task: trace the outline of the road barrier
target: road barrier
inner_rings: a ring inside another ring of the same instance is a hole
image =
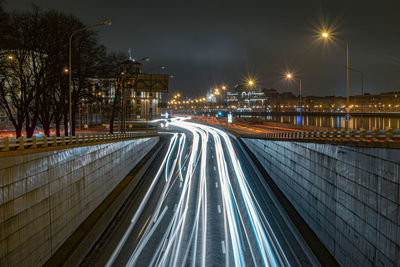
[[[0,152],[5,152],[13,150],[18,150],[33,149],[42,148],[57,147],[59,146],[63,148],[66,146],[83,146],[87,145],[91,143],[100,143],[111,142],[121,140],[133,139],[149,137],[155,136],[159,135],[155,132],[146,132],[140,133],[134,132],[136,133],[128,133],[106,134],[83,134],[72,136],[49,136],[51,137],[46,136],[38,137],[34,136],[30,138],[23,137],[15,138],[3,137],[5,138],[0,139]]]
[[[396,144],[396,146],[400,146],[400,129],[390,129],[386,130],[380,129],[372,130],[356,129],[351,130],[341,130],[323,131],[301,132],[279,132],[273,133],[251,134],[244,134],[240,136],[243,138],[249,138],[264,139],[277,140],[300,141],[322,142],[337,143],[359,143],[360,145],[364,144],[383,143],[389,143]]]

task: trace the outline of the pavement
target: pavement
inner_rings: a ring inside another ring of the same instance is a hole
[[[282,208],[250,157],[237,139],[223,130],[215,127],[191,122],[183,118],[177,118],[161,133],[160,152],[112,223],[80,266],[228,266],[320,266],[318,261]]]

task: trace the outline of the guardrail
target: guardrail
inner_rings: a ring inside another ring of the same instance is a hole
[[[341,130],[323,131],[301,132],[280,132],[274,133],[252,134],[245,134],[240,136],[243,138],[256,138],[276,140],[304,141],[321,142],[327,142],[344,143],[348,142],[365,144],[372,143],[396,143],[400,146],[400,129],[394,129],[384,130],[380,129],[374,130],[363,130],[355,129],[353,130]]]
[[[129,133],[107,134],[82,134],[74,136],[59,136],[61,137],[53,136],[47,137],[49,136],[38,137],[34,136],[30,138],[21,137],[17,138],[11,138],[5,137],[0,140],[0,151],[3,152],[14,150],[34,149],[41,148],[55,147],[59,146],[86,145],[92,143],[110,142],[118,140],[122,140],[138,138],[145,137],[156,136],[157,134],[153,132],[148,133]]]

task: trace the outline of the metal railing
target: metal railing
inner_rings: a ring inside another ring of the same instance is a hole
[[[5,137],[0,140],[0,152],[4,152],[14,150],[18,150],[44,148],[50,147],[65,146],[72,146],[81,145],[83,146],[92,143],[97,143],[110,142],[120,140],[132,139],[146,137],[156,136],[158,134],[154,132],[150,132],[148,133],[129,133],[107,134],[82,134],[74,136],[49,136],[51,137],[46,136],[38,137],[34,136],[30,138],[23,137],[15,138],[11,138]]]
[[[396,143],[400,142],[400,129],[392,129],[384,130],[380,129],[372,130],[365,130],[356,129],[352,130],[342,130],[322,131],[300,132],[278,132],[274,133],[252,134],[244,134],[240,136],[243,138],[256,138],[260,139],[283,140],[293,140],[325,142],[341,142],[346,143],[346,142],[369,143],[380,143],[385,142],[392,143]]]

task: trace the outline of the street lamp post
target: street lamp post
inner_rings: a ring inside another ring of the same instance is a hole
[[[299,79],[299,104],[300,112],[301,114],[302,102],[302,81],[303,80]],[[293,74],[289,73],[288,72],[286,76],[288,80],[289,79],[294,79],[294,78]]]
[[[302,81],[301,79],[299,80],[300,86],[299,92],[300,90],[299,101],[300,112],[301,114],[302,106]]]
[[[148,129],[148,117],[147,106],[147,102],[145,99],[145,118],[146,132]],[[165,65],[161,65],[159,66],[150,68],[145,71],[148,72],[156,69],[160,69],[164,70],[166,67]],[[141,60],[143,61],[149,61],[149,57],[146,57]],[[156,110],[156,103],[154,103],[154,110]],[[149,103],[149,106],[153,109],[152,105],[153,104]],[[150,94],[148,98],[150,102],[151,99],[150,98]],[[173,77],[174,76],[170,77],[173,78]],[[152,114],[151,115],[152,117]]]
[[[72,92],[71,94],[72,88],[71,90],[72,82],[72,40],[73,36],[79,32],[81,32],[98,26],[107,25],[111,25],[111,20],[107,19],[97,24],[78,29],[73,32],[72,33],[69,38],[69,66],[68,70],[69,76],[69,81],[68,85],[69,93],[69,135],[72,135]]]
[[[252,80],[248,80],[248,86],[253,87],[254,85],[254,81]],[[250,99],[249,98],[249,103],[250,103]],[[248,96],[249,97],[249,93]]]
[[[349,97],[349,69],[350,71],[349,62],[349,52],[350,54],[349,47],[349,43],[347,40],[339,38],[336,39],[346,42],[346,65],[347,83],[347,104],[346,111],[348,115],[350,110]],[[330,38],[330,34],[328,32],[324,32],[320,35],[325,39],[329,39]],[[348,123],[346,120],[346,128],[348,128]]]
[[[224,84],[221,88],[222,88],[221,99],[221,106],[224,107],[225,102],[226,104],[227,94],[227,88]],[[225,101],[223,101],[223,98],[225,94]]]
[[[363,72],[357,69],[356,69],[349,67],[348,69],[359,73],[361,77],[361,95],[363,98],[364,94],[364,85],[363,87],[364,81],[364,77]],[[363,103],[361,103],[361,129],[363,126]]]

